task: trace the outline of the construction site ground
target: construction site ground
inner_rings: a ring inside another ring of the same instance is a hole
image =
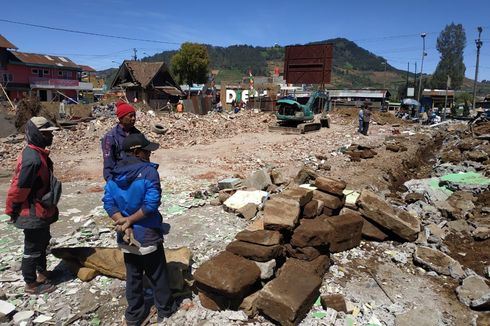
[[[186,246],[192,250],[194,262],[193,268],[225,248],[237,232],[244,229],[250,222],[223,210],[222,206],[211,206],[208,201],[191,198],[190,193],[204,189],[226,177],[237,176],[245,178],[256,169],[278,167],[286,177],[294,177],[303,166],[329,165],[331,169],[319,170],[320,174],[344,180],[347,184],[347,189],[360,190],[367,188],[386,196],[393,196],[404,181],[425,176],[440,145],[424,133],[425,127],[404,122],[388,114],[374,114],[368,137],[357,133],[357,110],[344,112],[340,111],[332,113],[330,127],[302,135],[286,135],[267,131],[267,125],[274,121],[271,113],[247,113],[246,119],[254,120],[255,130],[241,129],[242,125],[228,125],[229,134],[207,135],[205,140],[175,141],[169,139],[150,159],[158,164],[164,193],[163,203],[169,210],[163,220],[171,226],[164,245],[171,248]],[[359,314],[364,314],[366,324],[395,325],[395,316],[410,311],[419,312],[410,317],[413,325],[470,325],[478,318],[479,325],[490,325],[488,313],[473,311],[459,301],[454,291],[459,282],[450,277],[429,275],[421,268],[414,265],[411,258],[414,243],[372,242],[363,240],[360,247],[333,255],[334,265],[324,278],[321,292],[340,292],[360,309]],[[4,257],[0,265],[0,282],[2,290],[15,302],[18,311],[33,310],[42,315],[51,316],[53,322],[60,318],[65,321],[80,313],[74,325],[119,325],[125,309],[124,282],[100,276],[88,283],[78,281],[57,258],[49,257],[50,266],[66,274],[58,278],[58,290],[52,294],[38,297],[30,297],[24,294],[20,271],[23,233],[5,222],[5,217],[1,225],[1,252]],[[96,225],[109,225],[109,218],[101,213],[103,181],[100,145],[96,137],[78,144],[78,137],[69,138],[71,132],[64,130],[56,134],[51,156],[55,166],[55,173],[63,182],[63,193],[59,207],[62,214],[59,221],[52,226],[53,239],[63,238],[85,227],[88,221]],[[271,323],[262,317],[251,321],[242,321],[228,312],[215,312],[202,308],[196,297],[166,322],[177,325],[218,325],[222,324],[251,325],[265,325]],[[454,234],[447,238],[446,243],[451,251],[450,256],[482,276],[484,267],[490,262],[489,240],[477,242]],[[4,208],[6,195],[15,161],[10,157],[2,163],[0,174],[0,205]],[[372,147],[378,153],[374,158],[353,162],[344,152],[352,143]],[[394,137],[406,147],[407,151],[397,153],[385,150],[384,141]],[[92,237],[85,243],[70,244],[79,246],[116,244],[112,234],[103,243]],[[303,321],[302,325],[327,325],[315,315],[314,308]],[[399,251],[410,258],[402,264],[391,258]],[[136,125],[144,130],[153,117],[146,115],[143,124],[140,120]],[[116,119],[104,119],[105,128],[115,124]],[[2,150],[7,151],[22,148],[19,144]],[[64,239],[54,245],[69,241]],[[159,135],[148,135],[154,139]],[[193,128],[200,128],[197,122]]]

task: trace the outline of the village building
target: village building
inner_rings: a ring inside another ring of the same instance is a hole
[[[13,101],[19,100],[27,96],[36,96],[42,101],[62,100],[64,98],[68,98],[77,101],[80,91],[91,91],[93,87],[92,82],[81,82],[82,72],[82,68],[67,57],[23,52],[17,51],[17,47],[0,34],[0,81],[8,96]]]
[[[174,80],[164,62],[143,62],[139,61],[125,60],[119,68],[111,84],[111,89],[116,90],[120,89],[124,90],[126,97],[129,102],[137,102],[141,101],[155,109],[159,109],[165,106],[168,100],[173,103],[177,101],[179,97],[185,95],[180,87]]]

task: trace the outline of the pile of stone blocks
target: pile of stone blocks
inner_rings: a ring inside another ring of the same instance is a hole
[[[367,191],[362,191],[357,201],[360,210],[344,208],[346,183],[336,179],[317,175],[310,183],[299,186],[291,183],[281,193],[273,195],[264,205],[261,215],[261,229],[239,232],[223,252],[212,258],[197,269],[194,276],[202,305],[207,308],[216,310],[229,309],[241,309],[250,316],[261,314],[283,325],[297,325],[311,308],[317,298],[324,274],[328,271],[330,264],[330,253],[336,253],[354,248],[359,245],[363,234],[369,231],[382,233],[385,239],[392,236],[411,241],[416,237],[420,228],[415,218],[403,211],[394,208],[376,195]]]

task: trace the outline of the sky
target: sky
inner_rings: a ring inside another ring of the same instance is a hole
[[[490,0],[424,0],[401,1],[397,0],[345,0],[341,1],[323,0],[282,1],[276,0],[216,1],[114,0],[80,0],[76,1],[54,0],[17,0],[13,1],[3,1],[0,16],[0,33],[24,52],[67,56],[78,64],[88,65],[98,70],[116,67],[125,59],[131,59],[135,47],[139,58],[167,50],[175,50],[184,42],[194,42],[222,46],[241,44],[264,46],[299,44],[340,37],[346,38],[377,55],[386,58],[389,64],[399,69],[406,70],[408,62],[413,73],[415,61],[420,74],[423,40],[420,33],[428,33],[425,38],[427,55],[424,59],[423,73],[433,73],[441,56],[435,47],[438,34],[450,23],[462,24],[466,32],[467,40],[464,57],[467,78],[474,79],[476,62],[476,49],[475,40],[478,36],[477,26],[483,27],[479,75],[478,80],[490,79]],[[12,22],[41,25],[53,28],[136,39],[132,40],[74,33],[17,24]]]

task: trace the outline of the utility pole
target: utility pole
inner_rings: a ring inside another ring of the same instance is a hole
[[[406,82],[406,91],[404,92],[407,92],[408,88],[409,75],[410,65],[408,61],[407,65],[407,69]]]
[[[426,56],[425,47],[425,38],[427,34],[427,33],[423,32],[425,33],[421,33],[421,36],[423,40],[423,47],[421,63],[421,69],[419,81],[419,87],[417,100],[420,102],[420,98],[422,93],[422,89],[423,69],[424,57]]]
[[[480,49],[483,43],[481,40],[482,27],[478,27],[478,31],[479,33],[477,41],[476,39],[475,41],[477,48],[477,55],[475,72],[475,76],[473,88],[473,96],[472,109],[475,109],[476,99],[476,86],[478,77],[479,63]]]
[[[414,69],[414,86],[413,84],[414,91],[414,95],[413,95],[415,98],[415,92],[417,88],[417,62],[415,62]]]
[[[137,61],[137,49],[135,48],[133,48],[134,55],[133,56],[133,60],[136,61]]]

